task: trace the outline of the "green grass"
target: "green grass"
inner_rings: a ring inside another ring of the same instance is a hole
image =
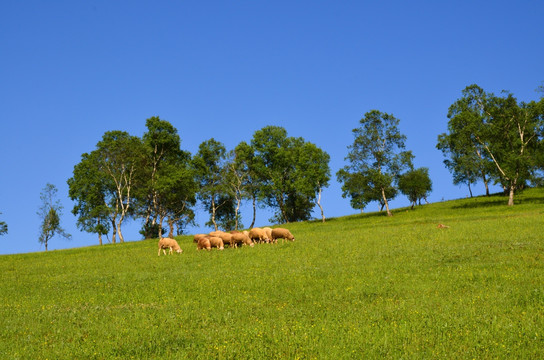
[[[530,189],[519,195],[513,208],[506,207],[506,198],[501,196],[483,197],[425,205],[412,210],[398,209],[391,218],[374,213],[289,225],[297,241],[199,253],[189,236],[178,238],[184,254],[157,257],[157,241],[144,241],[41,253],[0,256],[0,359],[7,359],[322,359],[370,359],[374,358],[411,359],[479,359],[542,358],[544,349],[544,189]],[[446,229],[436,229],[439,222],[451,227]]]

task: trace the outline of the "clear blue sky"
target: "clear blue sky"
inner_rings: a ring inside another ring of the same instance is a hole
[[[92,151],[106,130],[123,130],[137,136],[144,135],[146,118],[157,116],[172,123],[179,131],[183,149],[195,154],[199,144],[213,136],[230,150],[241,141],[249,141],[256,130],[268,125],[284,126],[290,136],[302,137],[331,154],[331,186],[324,191],[322,200],[326,216],[333,217],[356,213],[342,196],[335,174],[342,166],[353,137],[352,132],[365,112],[376,108],[400,118],[400,129],[407,137],[407,148],[414,152],[416,166],[429,167],[434,189],[429,200],[433,202],[468,196],[468,188],[453,186],[450,173],[444,168],[442,155],[435,147],[438,134],[447,131],[447,110],[466,86],[475,83],[494,93],[507,88],[520,100],[530,101],[539,98],[535,90],[544,80],[544,1],[104,1],[1,1],[0,6],[0,149],[1,159],[0,194],[0,220],[8,222],[9,234],[0,238],[0,254],[40,251],[45,250],[38,242],[40,193],[47,183],[55,184],[64,207],[62,224],[74,239],[52,238],[49,250],[98,244],[96,236],[78,231],[66,182],[83,153]],[[138,240],[139,221],[124,225],[125,239]],[[402,195],[390,203],[393,208],[407,206],[407,200]],[[270,213],[258,212],[257,225],[267,225]],[[200,211],[196,219],[202,228],[208,216]],[[245,226],[250,225],[250,212],[243,213]],[[483,194],[483,186],[477,186],[474,194]],[[365,211],[378,210],[373,203]]]

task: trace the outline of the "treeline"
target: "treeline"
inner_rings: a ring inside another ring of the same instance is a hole
[[[240,210],[242,202],[251,202],[253,211],[250,228],[254,226],[257,207],[269,207],[274,213],[273,222],[283,223],[310,219],[313,208],[318,205],[324,222],[325,216],[320,202],[322,189],[328,187],[330,179],[329,154],[302,138],[289,137],[283,127],[269,126],[255,132],[250,142],[243,141],[230,151],[213,138],[201,143],[195,155],[181,149],[181,141],[176,128],[158,116],[146,120],[147,132],[140,138],[123,131],[106,132],[93,151],[82,155],[81,160],[74,168],[73,177],[68,180],[70,198],[76,203],[72,211],[78,218],[77,225],[82,230],[98,234],[100,243],[102,235],[112,232],[112,242],[123,241],[122,224],[128,218],[142,220],[142,234],[146,237],[159,237],[167,230],[170,238],[194,222],[197,200],[209,214],[208,226],[230,230],[242,227]],[[499,96],[485,92],[475,84],[464,89],[461,97],[449,109],[448,133],[439,134],[437,147],[446,155],[445,165],[452,172],[454,184],[472,185],[480,180],[487,186],[490,182],[500,183],[509,194],[509,205],[513,205],[514,191],[529,185],[541,184],[544,165],[544,100],[518,103],[510,92]],[[400,193],[406,195],[414,206],[427,198],[433,188],[427,167],[415,168],[413,164],[414,156],[405,146],[406,137],[398,130],[399,120],[390,114],[374,110],[367,112],[353,131],[355,141],[348,147],[347,164],[335,174],[342,185],[343,197],[349,197],[353,208],[362,210],[370,203],[377,200],[390,216],[389,202]]]
[[[330,178],[329,155],[318,147],[301,138],[288,137],[285,128],[270,126],[256,131],[250,143],[242,142],[229,152],[222,143],[212,138],[200,144],[198,152],[193,155],[181,149],[181,142],[177,129],[168,122],[156,116],[146,120],[147,132],[140,138],[123,131],[111,131],[105,133],[93,152],[83,154],[79,163],[74,168],[73,177],[68,180],[70,198],[76,203],[72,211],[78,218],[77,226],[84,231],[98,234],[101,243],[101,236],[113,231],[112,242],[116,242],[116,236],[123,243],[122,224],[127,218],[142,219],[142,234],[146,237],[162,236],[164,223],[168,228],[170,238],[188,225],[194,223],[194,208],[198,200],[211,217],[205,225],[226,229],[238,229],[240,225],[240,209],[242,201],[251,201],[253,208],[252,228],[255,222],[256,207],[267,206],[274,210],[276,222],[291,222],[309,219],[322,188],[328,186]]]

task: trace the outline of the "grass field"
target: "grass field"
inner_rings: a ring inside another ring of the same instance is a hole
[[[189,236],[178,238],[184,254],[157,257],[157,240],[38,253],[0,256],[0,359],[370,359],[374,358],[409,359],[535,359],[544,357],[544,189],[529,189],[517,197],[513,209],[506,206],[507,199],[501,196],[483,197],[425,205],[412,210],[398,209],[392,218],[374,213],[331,219],[325,223],[317,222],[288,224],[297,241],[199,253]],[[449,228],[437,229],[438,223],[447,224]]]

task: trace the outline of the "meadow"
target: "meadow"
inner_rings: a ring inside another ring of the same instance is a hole
[[[207,252],[197,250],[189,235],[177,239],[184,253],[157,257],[157,239],[49,252],[0,256],[0,359],[418,359],[480,359],[543,358],[544,347],[544,189],[529,189],[517,196],[515,207],[507,207],[505,196],[480,197],[425,205],[413,209],[396,209],[391,219],[378,212],[319,221],[287,224],[297,241]],[[437,229],[439,222],[450,228]]]

